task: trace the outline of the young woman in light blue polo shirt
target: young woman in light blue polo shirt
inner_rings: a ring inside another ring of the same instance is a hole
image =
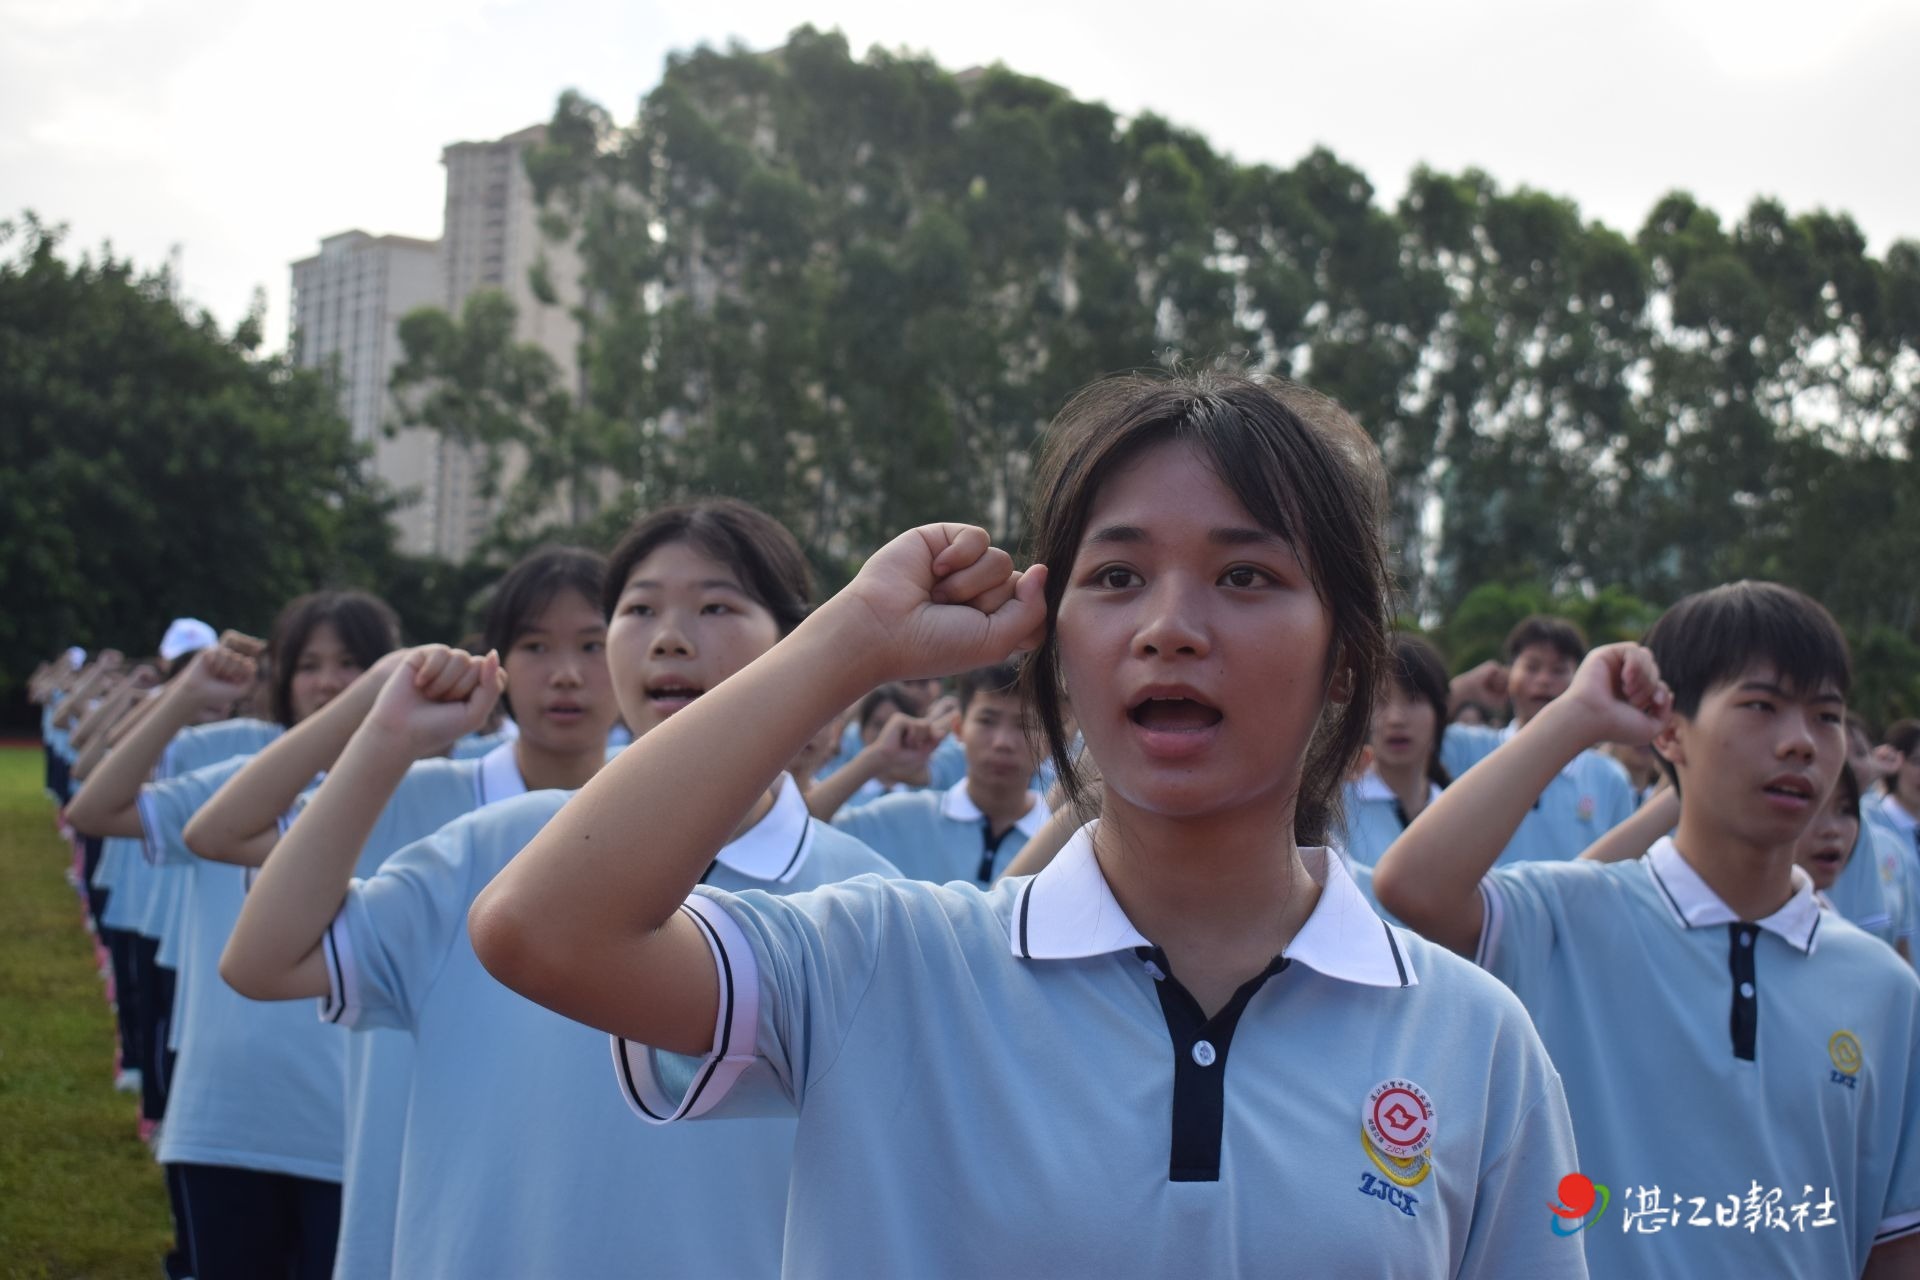
[[[473,898],[573,794],[549,788],[487,806],[392,854],[374,874],[353,880],[354,853],[420,753],[481,723],[490,706],[498,661],[437,650],[433,672],[402,669],[389,680],[336,766],[262,866],[221,966],[230,982],[256,1000],[323,999],[322,1017],[356,1029],[396,1028],[408,1034],[414,1047],[394,1205],[394,1276],[768,1276],[777,1273],[794,1123],[780,1117],[729,1125],[718,1148],[676,1131],[639,1144],[609,1140],[629,1126],[622,1098],[606,1088],[605,1039],[518,996],[485,973],[468,943],[465,918]],[[660,510],[643,519],[612,553],[603,596],[610,680],[625,720],[643,739],[714,691],[806,615],[809,573],[797,543],[771,518],[739,502],[717,501]],[[710,884],[782,894],[892,867],[860,843],[811,818],[797,787],[784,772],[702,873]],[[419,685],[463,669],[468,675],[430,695]],[[520,685],[513,696],[529,701],[540,691]]]
[[[359,802],[379,816],[359,848],[355,865],[369,869],[469,812],[539,789],[577,787],[605,762],[607,732],[618,714],[605,658],[604,557],[579,548],[545,547],[526,555],[494,586],[488,598],[480,647],[502,655],[502,668],[518,695],[511,708],[521,729],[480,757],[415,760],[382,808],[376,795]],[[341,1280],[359,1280],[391,1274],[394,1227],[412,1061],[412,1038],[401,1030],[379,1029],[348,1037],[341,1221],[334,1274]],[[188,845],[202,857],[254,866],[264,863],[280,832],[280,820],[316,772],[336,769],[340,753],[371,707],[389,672],[378,670],[253,760],[197,813],[185,832]],[[342,841],[338,856],[347,857],[353,833],[337,829],[305,834]]]
[[[928,524],[877,551],[851,585],[769,653],[614,760],[483,893],[470,918],[477,953],[506,983],[615,1036],[618,1083],[650,1120],[798,1108],[784,1270],[791,1275],[1338,1274],[1344,1276],[1582,1276],[1578,1247],[1549,1231],[1543,1205],[1576,1161],[1558,1078],[1518,1004],[1470,966],[1379,921],[1320,842],[1365,735],[1386,652],[1386,570],[1377,528],[1380,464],[1368,437],[1329,401],[1287,385],[1214,375],[1106,380],[1078,396],[1055,424],[1032,502],[1039,565],[1021,574],[978,527]],[[864,878],[785,898],[696,887],[711,859],[802,743],[861,691],[891,678],[972,669],[1024,650],[1026,692],[1067,777],[1062,684],[1105,788],[1099,816],[1040,875],[979,887]]]
[[[201,652],[157,706],[102,763],[77,801],[83,820],[104,827],[103,834],[139,835],[154,862],[178,866],[178,965],[173,1034],[180,1050],[157,1154],[177,1186],[192,1274],[202,1280],[277,1274],[320,1278],[331,1274],[340,1202],[344,1045],[327,1031],[242,999],[218,980],[218,956],[246,892],[246,872],[195,858],[181,839],[188,820],[243,763],[243,756],[141,786],[182,729],[204,708],[230,705],[253,690],[258,643],[231,636]],[[276,720],[289,727],[317,712],[398,643],[398,622],[386,604],[362,593],[321,592],[296,600],[280,614],[270,645]]]
[[[1353,862],[1370,869],[1384,850],[1452,779],[1440,757],[1441,737],[1446,725],[1448,682],[1444,661],[1430,643],[1416,636],[1401,634],[1393,637],[1388,679],[1375,708],[1369,738],[1371,761],[1365,773],[1343,790],[1342,821],[1333,839]]]

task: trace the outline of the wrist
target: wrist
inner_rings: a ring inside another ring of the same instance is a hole
[[[1515,735],[1516,739],[1524,736],[1530,747],[1530,753],[1554,762],[1556,771],[1569,763],[1582,752],[1600,745],[1606,738],[1604,726],[1580,704],[1563,699],[1555,699],[1539,711]]]
[[[780,644],[815,675],[815,688],[823,694],[832,695],[836,709],[850,706],[876,687],[898,677],[888,662],[885,643],[875,637],[875,629],[864,605],[836,596],[811,614]]]

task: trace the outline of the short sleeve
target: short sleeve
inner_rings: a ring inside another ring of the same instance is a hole
[[[1454,724],[1446,726],[1441,743],[1441,761],[1452,777],[1458,778],[1474,765],[1497,749],[1501,741],[1500,731],[1483,726]]]
[[[1519,1116],[1507,1140],[1481,1172],[1473,1200],[1473,1215],[1458,1275],[1478,1277],[1525,1277],[1548,1276],[1573,1280],[1588,1275],[1583,1241],[1578,1233],[1563,1237],[1548,1228],[1542,1214],[1543,1188],[1550,1192],[1566,1174],[1580,1169],[1570,1115],[1560,1079],[1546,1062],[1544,1048],[1535,1067],[1544,1077],[1531,1102]]]
[[[147,861],[155,865],[190,865],[196,857],[183,841],[184,830],[191,818],[213,795],[227,779],[239,771],[239,764],[227,762],[143,785],[135,802],[142,828],[142,848]]]
[[[1558,899],[1563,868],[1585,869],[1574,864],[1532,862],[1495,867],[1480,884],[1484,910],[1480,940],[1474,957],[1475,963],[1499,979],[1526,1003],[1528,981],[1546,971],[1557,942]]]
[[[867,878],[782,897],[756,890],[732,894],[701,885],[684,908],[700,927],[713,955],[721,993],[713,1049],[698,1061],[662,1053],[615,1038],[613,1055],[623,1094],[639,1116],[657,1124],[711,1114],[722,1118],[767,1114],[772,1090],[792,1108],[804,1108],[808,1088],[833,1069],[878,966],[889,934],[887,919],[894,882]]]
[[[330,991],[320,1007],[322,1019],[354,1027],[410,1028],[457,940],[462,936],[471,899],[473,824],[459,823],[450,826],[393,854],[374,876],[352,882],[341,909],[322,938]]]
[[[1899,1097],[1902,1112],[1895,1127],[1900,1136],[1894,1151],[1887,1192],[1873,1240],[1874,1246],[1920,1233],[1920,1020],[1916,1020],[1911,1034],[1905,1079]],[[1915,1000],[1910,990],[1906,996],[1910,1006]]]

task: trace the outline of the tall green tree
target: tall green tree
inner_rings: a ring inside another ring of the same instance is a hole
[[[320,377],[256,355],[257,321],[230,335],[180,305],[165,272],[144,273],[109,251],[69,259],[60,252],[61,231],[28,214],[0,223],[0,499],[0,693],[7,698],[38,659],[69,643],[151,652],[170,616],[192,613],[216,625],[263,630],[286,598],[329,582],[364,582],[388,551],[384,500],[361,473],[362,458]]]

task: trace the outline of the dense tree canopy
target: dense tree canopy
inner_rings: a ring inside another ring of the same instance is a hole
[[[1433,625],[1488,604],[1476,587],[1600,616],[1601,632],[1681,593],[1742,575],[1769,576],[1814,590],[1857,632],[1910,643],[1920,631],[1920,586],[1901,553],[1920,541],[1920,245],[1901,243],[1876,259],[1849,217],[1758,201],[1732,226],[1681,192],[1663,198],[1633,235],[1583,219],[1571,201],[1468,173],[1415,172],[1397,206],[1384,204],[1364,175],[1323,149],[1286,168],[1235,162],[1194,133],[1151,114],[1130,118],[999,66],[953,75],[923,58],[877,50],[856,59],[841,36],[803,28],[772,53],[702,48],[673,60],[630,124],[569,93],[527,165],[547,203],[549,234],[576,237],[583,259],[586,397],[557,419],[525,400],[523,436],[572,440],[560,466],[616,468],[628,506],[691,493],[734,492],[776,511],[810,545],[831,582],[898,528],[932,517],[966,517],[1016,535],[1029,459],[1046,423],[1072,390],[1105,371],[1226,357],[1302,379],[1342,400],[1379,441],[1394,480],[1392,539],[1408,615]],[[1481,655],[1487,639],[1467,626],[1456,651]],[[502,533],[525,541],[539,519]]]
[[[67,261],[58,254],[58,232],[29,216],[0,226],[0,476],[0,697],[8,696],[39,659],[72,642],[149,654],[170,616],[193,613],[217,625],[264,630],[287,597],[329,581],[361,581],[387,554],[385,506],[361,475],[361,457],[320,378],[256,356],[257,319],[230,335],[179,307],[165,273],[144,275],[109,253]]]

